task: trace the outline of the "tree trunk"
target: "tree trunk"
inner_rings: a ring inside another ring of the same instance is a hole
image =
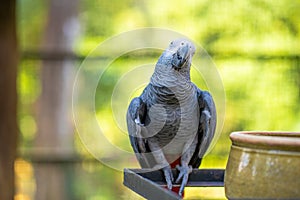
[[[17,139],[18,132],[17,127],[17,102],[16,81],[18,57],[17,49],[16,30],[16,23],[15,10],[16,2],[12,0],[5,0],[1,2],[0,11],[0,25],[1,29],[0,34],[0,96],[0,199],[6,200],[13,199],[14,195],[14,161],[16,157]]]
[[[66,60],[54,61],[48,60],[42,62],[41,76],[42,92],[38,103],[39,107],[38,114],[38,133],[35,144],[41,155],[48,156],[66,157],[73,153],[73,130],[71,110],[72,96],[72,90],[74,75],[74,69],[73,62]],[[77,20],[76,15],[78,2],[73,0],[50,0],[48,20],[42,47],[42,51],[58,53],[62,52],[71,52],[74,39],[77,28]],[[70,199],[66,192],[66,169],[58,165],[45,165],[41,164],[35,166],[37,186],[36,199],[50,200],[55,199],[57,200]]]

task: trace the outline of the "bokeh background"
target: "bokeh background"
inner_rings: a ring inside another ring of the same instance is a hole
[[[225,168],[230,148],[229,134],[233,131],[246,130],[271,130],[300,131],[300,2],[292,0],[248,0],[244,1],[234,0],[217,1],[213,0],[167,0],[163,1],[129,0],[39,0],[17,0],[17,31],[20,54],[17,82],[18,100],[18,123],[20,132],[18,154],[15,164],[16,181],[15,188],[15,200],[70,199],[104,200],[117,199],[143,199],[122,185],[122,172],[106,166],[91,156],[77,134],[72,117],[72,89],[76,73],[82,62],[94,48],[113,35],[139,28],[154,27],[170,29],[185,35],[200,44],[208,52],[216,66],[222,79],[226,95],[226,106],[225,121],[219,140],[211,152],[203,161],[202,168]],[[97,88],[95,102],[97,116],[106,120],[105,133],[112,133],[108,137],[116,143],[130,148],[128,140],[119,139],[118,134],[124,133],[116,127],[110,108],[112,92],[116,83],[124,71],[141,60],[156,61],[161,51],[148,51],[135,55],[124,55],[116,60],[102,78],[101,86]],[[224,188],[187,188],[186,199],[225,199]],[[118,155],[111,154],[105,155],[105,159],[118,162]],[[201,87],[206,89],[195,73],[191,78]],[[94,141],[95,145],[101,146],[101,141]],[[98,59],[104,58],[93,58],[96,65]],[[134,94],[139,94],[141,87]],[[127,162],[136,162],[134,159]]]

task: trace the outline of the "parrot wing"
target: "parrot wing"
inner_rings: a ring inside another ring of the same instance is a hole
[[[128,108],[126,117],[129,136],[130,142],[136,156],[142,168],[151,168],[155,165],[154,158],[151,152],[147,143],[147,130],[145,126],[144,127],[144,122],[147,114],[147,110],[145,102],[144,103],[140,97],[135,97],[131,102]]]
[[[216,113],[216,109],[215,104],[212,97],[209,92],[205,91],[201,91],[201,90],[197,88],[197,93],[198,101],[200,112],[200,116],[198,130],[198,135],[196,139],[198,140],[196,149],[191,159],[189,164],[193,166],[193,168],[197,168],[201,165],[201,161],[211,142],[214,136],[216,127],[216,120],[217,118]]]

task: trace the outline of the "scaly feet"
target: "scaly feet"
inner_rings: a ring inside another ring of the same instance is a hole
[[[192,166],[184,165],[181,166],[177,165],[176,167],[178,171],[179,169],[179,174],[175,182],[175,183],[179,183],[182,179],[181,184],[178,195],[182,196],[182,194],[187,183],[189,175],[192,171]],[[164,174],[167,185],[167,187],[170,191],[172,188],[172,183],[174,180],[171,168],[169,165],[163,168],[162,169],[162,170]]]
[[[172,188],[172,183],[174,180],[171,168],[169,165],[167,166],[162,169],[164,173],[165,179],[166,180],[168,189],[171,190]]]
[[[178,177],[175,182],[175,183],[179,183],[182,178],[180,189],[178,194],[181,196],[182,196],[182,194],[187,183],[189,175],[192,171],[192,166],[184,165],[180,166],[178,165],[175,167],[179,170],[179,174]]]

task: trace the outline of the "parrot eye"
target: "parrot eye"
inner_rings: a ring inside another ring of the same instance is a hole
[[[181,44],[182,45],[184,45],[183,41]]]

